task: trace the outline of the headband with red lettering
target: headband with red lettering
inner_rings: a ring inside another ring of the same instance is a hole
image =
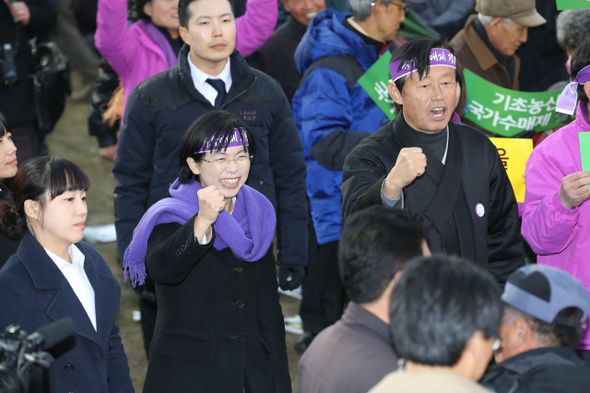
[[[200,153],[217,151],[222,148],[226,148],[249,146],[247,134],[245,128],[241,127],[228,132],[224,131],[212,136],[210,140],[205,142],[199,150],[194,154]],[[226,146],[222,145],[227,142]]]
[[[448,50],[441,48],[433,48],[430,52],[429,60],[430,62],[430,67],[437,66],[449,66],[456,70],[456,57]],[[394,82],[398,79],[417,70],[414,61],[410,61],[404,64],[404,60],[400,59],[390,63],[389,65],[392,81]]]

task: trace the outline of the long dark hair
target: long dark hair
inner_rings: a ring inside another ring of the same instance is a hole
[[[8,194],[6,199],[0,200],[0,232],[11,237],[16,237],[14,227],[15,223],[14,221],[14,217],[11,212],[13,204],[12,199],[12,195]],[[7,133],[11,133],[11,128],[4,114],[0,111],[0,138],[3,138]],[[3,223],[4,219],[8,220],[6,224]]]
[[[38,201],[42,209],[48,201],[47,194],[49,194],[50,201],[67,191],[82,190],[87,190],[90,185],[89,177],[78,165],[64,158],[44,156],[27,160],[19,169],[13,183],[12,190],[12,198],[0,202],[0,230],[9,236],[20,238],[24,234],[26,227],[24,204],[26,200]]]

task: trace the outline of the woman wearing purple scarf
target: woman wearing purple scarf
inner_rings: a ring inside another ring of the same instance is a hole
[[[255,148],[253,137],[245,124],[228,112],[216,111],[202,116],[189,127],[180,146],[181,171],[178,178],[170,188],[171,198],[163,199],[148,210],[135,230],[133,240],[125,253],[124,266],[128,270],[134,285],[143,283],[146,266],[155,282],[158,308],[154,337],[152,341],[144,392],[291,392],[286,352],[284,324],[278,297],[274,254],[271,246],[276,222],[273,206],[263,195],[245,185]]]

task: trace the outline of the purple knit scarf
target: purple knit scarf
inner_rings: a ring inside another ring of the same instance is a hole
[[[229,247],[234,255],[241,260],[252,262],[259,260],[267,253],[273,239],[276,226],[276,219],[274,209],[269,200],[254,189],[244,185],[237,194],[232,215],[224,210],[220,212],[214,226],[216,235],[213,246],[217,251]],[[145,262],[147,251],[148,240],[155,226],[166,223],[176,222],[182,225],[198,213],[199,209],[197,191],[203,188],[201,184],[194,180],[187,184],[181,184],[177,178],[169,190],[172,197],[161,200],[155,204],[147,211],[134,231],[132,242],[125,252],[123,265],[125,281],[127,278],[127,269],[133,286],[144,283],[146,275]]]
[[[175,67],[178,63],[178,58],[175,54],[170,44],[167,39],[161,31],[152,23],[142,20],[136,22],[143,28],[162,51],[167,61],[168,67]]]

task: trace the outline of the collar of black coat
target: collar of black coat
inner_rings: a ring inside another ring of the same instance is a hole
[[[151,106],[167,108],[172,111],[176,111],[192,101],[199,101],[206,105],[211,106],[210,102],[200,93],[196,90],[191,76],[188,55],[190,48],[187,44],[184,44],[179,55],[179,64],[155,75],[140,83],[138,87],[142,100],[145,106]],[[230,70],[232,77],[232,85],[226,97],[226,103],[231,101],[248,89],[254,84],[257,79],[255,72],[250,68],[248,64],[238,51],[236,49],[230,56]]]
[[[285,24],[285,26],[290,26],[301,33],[301,37],[306,31],[308,26],[305,25],[299,22],[294,18],[290,15],[289,15]]]
[[[174,52],[175,55],[178,56],[179,52],[183,45],[182,37],[178,36],[177,38],[172,38],[168,29],[164,27],[160,26],[154,24],[155,27],[162,33],[169,43]]]
[[[237,93],[242,91],[249,85],[250,85],[255,77],[252,73],[248,64],[239,52],[235,48],[233,52],[230,56],[230,70],[232,78],[232,85],[228,93],[226,100],[227,101],[231,100]],[[178,68],[180,77],[187,88],[192,95],[197,96],[205,100],[203,96],[196,90],[191,76],[188,56],[191,48],[185,43],[180,51]]]

